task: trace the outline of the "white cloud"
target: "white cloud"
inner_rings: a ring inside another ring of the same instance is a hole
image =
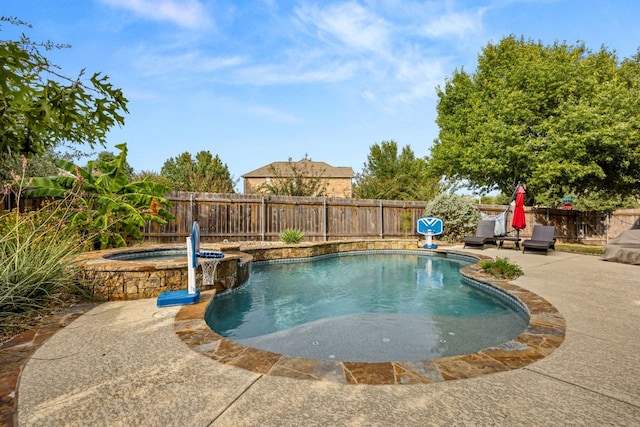
[[[160,75],[175,75],[176,72],[194,73],[198,74],[215,72],[227,68],[239,66],[247,60],[240,56],[216,57],[209,57],[202,53],[197,51],[191,51],[178,54],[144,53],[139,52],[135,56],[135,60],[138,68],[144,70],[145,74]]]
[[[239,70],[236,75],[242,83],[261,85],[290,84],[305,83],[338,82],[347,80],[355,76],[355,69],[352,64],[334,62],[336,63],[324,63],[302,69],[295,69],[288,65],[268,65],[249,67]]]
[[[315,6],[301,7],[296,9],[297,16],[304,23],[317,28],[320,37],[331,37],[354,49],[375,51],[386,48],[388,44],[389,28],[387,23],[369,10],[354,2],[332,5],[322,10]]]
[[[129,10],[146,19],[158,21],[167,21],[172,22],[182,27],[193,29],[203,27],[210,24],[211,20],[202,4],[197,0],[101,0],[105,3],[113,7]]]
[[[483,11],[475,13],[448,13],[442,16],[436,17],[421,28],[421,33],[429,37],[441,38],[451,36],[462,37],[466,36],[470,33],[478,33],[482,28],[482,19]]]
[[[373,2],[348,2],[304,4],[286,13],[280,11],[276,14],[252,11],[256,14],[236,13],[221,21],[215,38],[171,39],[172,45],[160,44],[160,48],[138,48],[131,55],[131,62],[147,75],[179,83],[196,81],[203,76],[208,85],[212,82],[242,86],[247,85],[265,86],[307,84],[342,84],[346,90],[361,94],[363,100],[379,108],[392,109],[400,105],[410,107],[412,103],[435,97],[435,87],[441,84],[446,73],[447,62],[469,37],[476,39],[482,30],[483,11],[476,9],[458,10],[448,6],[412,2],[412,12]],[[141,14],[155,4],[179,6],[178,0],[103,0],[120,7],[126,7]],[[256,107],[252,114],[268,116],[275,120],[289,122],[294,119],[278,111]],[[185,0],[179,4],[203,7],[194,0]],[[276,7],[270,0],[262,0],[264,4]],[[244,21],[249,16],[257,21]]]
[[[304,6],[295,9],[296,22],[307,49],[300,49],[299,55],[307,60],[307,69],[331,69],[324,64],[330,62],[343,64],[342,68],[334,67],[336,71],[343,71],[338,79],[334,77],[325,81],[344,81],[358,90],[364,100],[376,105],[391,109],[393,104],[409,104],[418,100],[435,97],[435,87],[443,80],[445,59],[451,53],[442,45],[447,43],[446,39],[453,34],[461,37],[480,28],[480,14],[468,13],[453,13],[432,5],[412,4],[413,14],[408,15],[399,10],[378,7],[375,3],[359,4],[352,1],[325,6]],[[433,22],[425,31],[419,27],[428,15]]]
[[[394,101],[404,104],[417,100],[427,98],[435,98],[435,87],[441,83],[441,79],[444,74],[442,61],[437,59],[419,58],[415,59],[400,61],[396,70],[395,75],[396,80],[400,83],[398,92],[391,97]]]

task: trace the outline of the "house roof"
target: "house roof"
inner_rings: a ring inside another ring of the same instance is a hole
[[[295,162],[273,162],[241,176],[244,178],[289,177],[293,175],[290,164],[295,164],[299,172],[305,172],[310,177],[335,178],[352,178],[354,170],[350,167],[334,167],[324,162],[318,162],[305,159]]]

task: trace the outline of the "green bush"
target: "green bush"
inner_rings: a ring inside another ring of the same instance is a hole
[[[20,213],[16,210],[0,215],[0,328],[5,336],[6,330],[13,330],[29,324],[37,317],[37,313],[54,305],[65,299],[71,293],[76,293],[75,275],[71,267],[74,257],[82,251],[82,241],[66,219],[67,211],[59,205],[51,204],[32,212]]]
[[[444,224],[444,234],[438,239],[448,242],[457,242],[461,241],[463,237],[474,233],[481,216],[474,204],[464,197],[453,194],[441,194],[428,203],[425,209],[425,217],[437,217],[443,220]]]
[[[296,244],[300,242],[304,239],[305,235],[303,231],[296,229],[286,229],[279,235],[279,239],[283,242],[289,244]]]
[[[511,263],[507,258],[502,258],[498,257],[494,260],[484,260],[480,262],[480,266],[484,272],[498,278],[507,279],[514,279],[524,274],[521,268],[516,264]]]

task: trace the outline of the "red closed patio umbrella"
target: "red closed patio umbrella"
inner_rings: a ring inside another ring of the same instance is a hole
[[[525,190],[523,185],[519,185],[518,189],[516,190],[516,194],[514,211],[512,221],[512,228],[517,229],[517,238],[519,238],[519,231],[526,227],[526,219],[524,209],[524,200]]]

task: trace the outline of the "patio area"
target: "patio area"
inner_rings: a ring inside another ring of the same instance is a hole
[[[639,266],[605,262],[598,257],[551,251],[548,256],[503,249],[464,249],[467,253],[506,257],[521,266],[525,274],[513,282],[543,297],[556,307],[566,320],[566,336],[562,345],[546,358],[520,369],[460,380],[408,385],[346,385],[328,381],[302,380],[256,373],[219,363],[194,351],[176,335],[173,321],[180,307],[157,308],[155,299],[110,302],[96,306],[50,337],[31,357],[21,373],[18,392],[18,426],[117,425],[156,426],[187,425],[191,426],[408,425],[501,425],[507,426],[636,425],[640,422],[640,286],[638,279]]]

